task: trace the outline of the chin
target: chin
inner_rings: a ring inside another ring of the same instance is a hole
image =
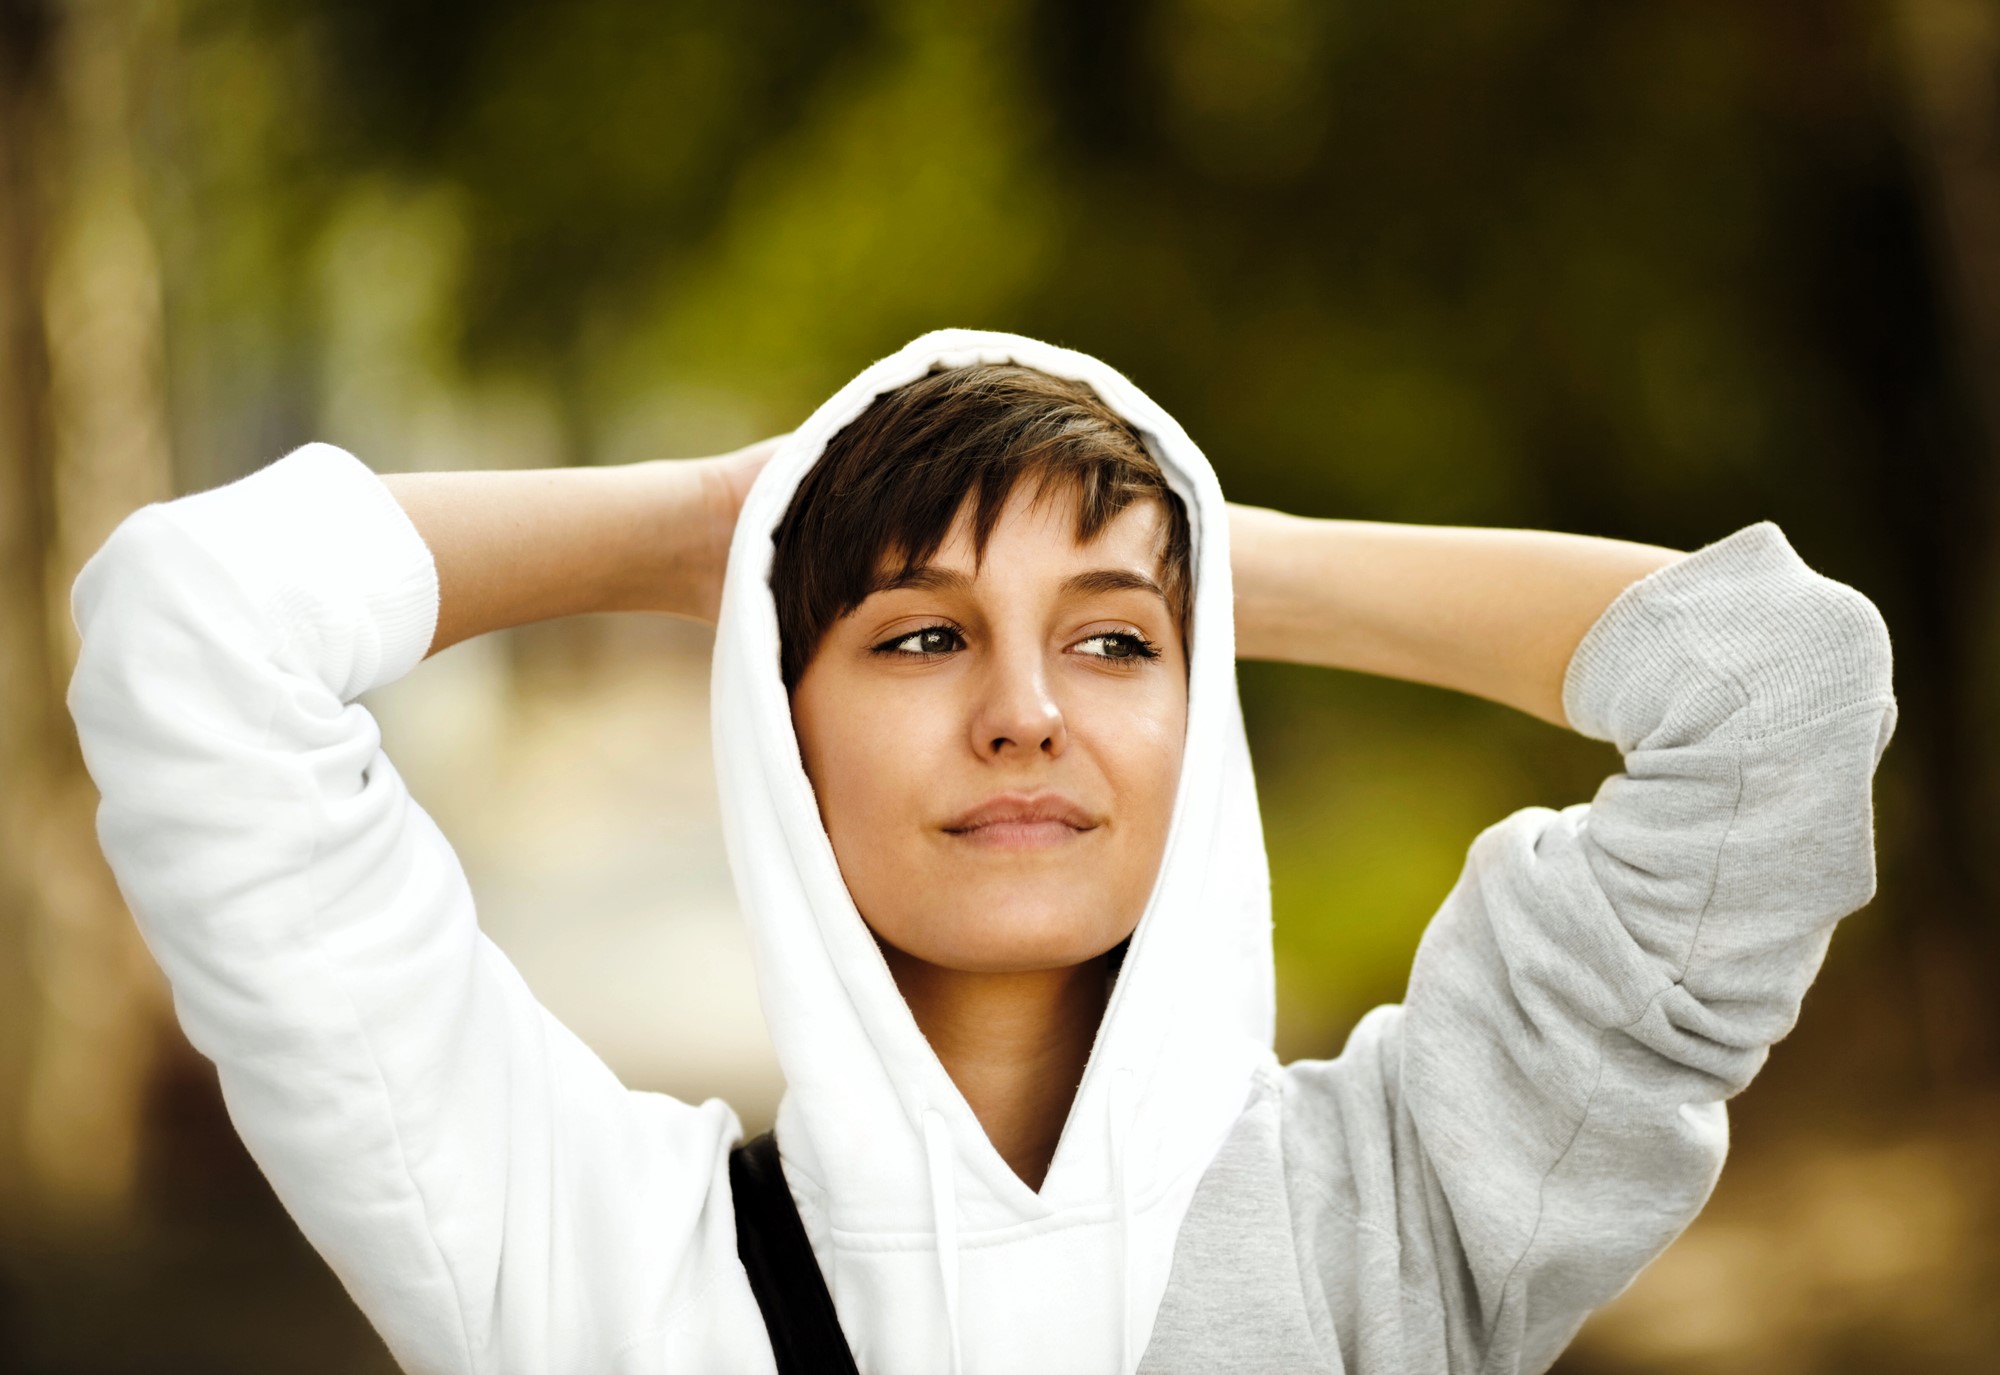
[[[1130,927],[1104,923],[1101,907],[1081,911],[1073,900],[1057,904],[1024,903],[1018,900],[981,901],[977,892],[969,894],[963,911],[978,914],[967,926],[939,935],[945,938],[918,942],[922,949],[901,948],[929,963],[963,972],[1002,973],[1071,967],[1104,954],[1130,933]]]

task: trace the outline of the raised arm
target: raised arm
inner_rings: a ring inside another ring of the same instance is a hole
[[[617,510],[584,499],[617,488],[613,479],[471,474],[385,483],[347,452],[312,444],[233,484],[134,512],[82,570],[72,596],[83,645],[68,696],[86,761],[102,795],[98,835],[123,892],[170,986],[188,1040],[216,1064],[229,1115],[277,1194],[407,1370],[415,1372],[621,1372],[713,1368],[730,1358],[687,1325],[692,1315],[756,1325],[757,1312],[718,1313],[694,1300],[736,1265],[726,1179],[727,1152],[741,1125],[719,1099],[695,1106],[624,1089],[596,1056],[546,1011],[477,924],[472,892],[449,844],[409,794],[359,696],[410,671],[433,645],[500,624],[589,607],[599,587],[534,590],[617,528],[675,527],[667,499],[634,494]],[[491,558],[504,533],[512,563]],[[440,608],[440,581],[458,591]]]
[[[1320,1329],[1354,1375],[1442,1368],[1513,1375],[1546,1370],[1591,1309],[1613,1297],[1698,1213],[1727,1150],[1726,1100],[1744,1087],[1794,1021],[1836,923],[1875,894],[1871,778],[1896,725],[1890,638],[1879,612],[1862,593],[1811,570],[1772,522],[1763,520],[1682,557],[1669,555],[1612,595],[1561,664],[1557,712],[1548,709],[1547,674],[1577,616],[1650,555],[1566,540],[1486,544],[1444,533],[1360,537],[1321,572],[1346,584],[1322,602],[1355,622],[1289,632],[1352,664],[1414,663],[1417,676],[1509,702],[1616,746],[1625,763],[1586,804],[1523,808],[1481,832],[1419,946],[1405,1001],[1364,1017],[1339,1058],[1286,1067],[1286,1167],[1297,1194],[1327,1205],[1302,1244],[1324,1301]],[[1557,588],[1567,550],[1584,590]],[[1384,625],[1384,612],[1401,606],[1414,629]]]
[[[744,495],[778,442],[775,438],[715,458],[523,471],[426,472],[385,475],[381,480],[403,508],[434,557],[440,593],[437,623],[429,655],[484,632],[590,611],[658,611],[714,622],[729,542]]]
[[[1238,656],[1336,667],[1445,687],[1501,702],[1560,726],[1571,726],[1561,698],[1565,671],[1584,634],[1625,586],[1684,555],[1656,545],[1542,530],[1439,526],[1298,517],[1270,509],[1230,505]]]

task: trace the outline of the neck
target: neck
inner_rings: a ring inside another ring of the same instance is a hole
[[[1072,966],[1047,970],[995,973],[957,971],[928,963],[881,943],[884,955],[918,1025],[1004,1161],[1032,1188],[1039,1189],[1052,1159],[1106,1006],[1107,955]]]

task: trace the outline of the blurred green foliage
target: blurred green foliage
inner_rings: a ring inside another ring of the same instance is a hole
[[[1369,519],[1563,528],[1694,548],[1757,518],[1776,518],[1811,564],[1874,595],[1898,632],[1899,664],[1952,656],[1952,627],[1919,616],[1926,585],[1973,571],[1990,475],[1957,383],[1880,17],[1862,8],[1484,3],[1435,9],[1288,0],[779,4],[394,4],[183,0],[154,40],[141,121],[166,271],[181,460],[188,485],[250,469],[310,434],[353,443],[379,467],[405,466],[390,422],[416,375],[446,393],[509,386],[559,461],[589,462],[702,451],[789,426],[867,361],[943,323],[1015,329],[1092,351],[1124,369],[1185,422],[1241,501]],[[1610,752],[1477,701],[1256,666],[1244,672],[1274,857],[1288,1050],[1326,1052],[1366,1004],[1397,993],[1416,933],[1451,884],[1472,835],[1516,806],[1585,801]],[[1905,757],[1927,753],[1925,721],[1907,709]],[[483,464],[463,429],[453,463]]]
[[[481,0],[0,0],[0,671],[0,912],[0,1204],[24,1180],[116,1197],[138,1167],[147,1213],[86,1234],[0,1233],[0,1367],[32,1314],[52,1340],[105,1343],[95,1369],[152,1368],[160,1351],[213,1350],[212,1368],[377,1369],[387,1361],[252,1171],[192,1050],[134,1069],[132,1046],[161,1041],[109,931],[131,938],[83,819],[90,793],[61,712],[67,578],[119,514],[160,490],[214,486],[315,437],[346,445],[379,470],[614,462],[711,452],[790,427],[869,361],[938,325],[1013,329],[1092,352],[1122,369],[1185,423],[1237,499],[1321,516],[1575,530],[1691,549],[1768,517],[1814,568],[1867,592],[1892,628],[1901,723],[1877,779],[1879,899],[1845,924],[1796,1034],[1734,1116],[1740,1141],[1786,1139],[1726,1176],[1707,1220],[1642,1281],[1624,1345],[1580,1346],[1565,1370],[1982,1370],[2000,1203],[1983,1162],[2000,1134],[1999,928],[2000,628],[2000,231],[2000,133],[2000,25],[1980,0],[1392,5],[1301,0]],[[1282,1054],[1329,1055],[1368,1006],[1399,997],[1416,942],[1480,831],[1521,807],[1584,803],[1618,762],[1610,748],[1472,697],[1360,676],[1254,663],[1241,672],[1275,884]],[[120,1329],[101,1320],[144,1290],[151,1314]]]

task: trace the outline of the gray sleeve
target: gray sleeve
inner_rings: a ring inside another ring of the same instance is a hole
[[[1616,1295],[1691,1221],[1711,1192],[1727,1147],[1725,1100],[1743,1088],[1794,1023],[1836,923],[1875,895],[1871,778],[1896,724],[1888,629],[1868,597],[1807,567],[1774,523],[1761,521],[1700,549],[1625,588],[1580,642],[1564,680],[1564,707],[1580,733],[1615,744],[1625,762],[1586,805],[1524,808],[1484,831],[1419,946],[1404,1004],[1364,1018],[1339,1060],[1287,1068],[1286,1160],[1294,1194],[1316,1218],[1301,1231],[1328,1300],[1321,1329],[1341,1344],[1349,1371],[1544,1371],[1592,1310]]]

